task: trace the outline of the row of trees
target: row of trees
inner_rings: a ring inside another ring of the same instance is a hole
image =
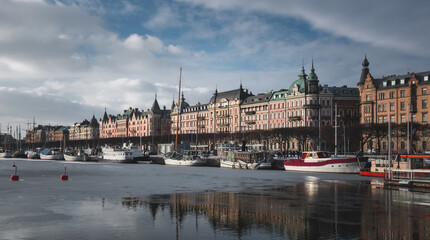
[[[300,150],[318,149],[330,151],[335,151],[335,131],[333,126],[322,126],[321,129],[313,127],[279,128],[268,130],[261,130],[245,131],[241,133],[230,133],[226,132],[213,134],[214,133],[198,133],[180,134],[177,140],[188,142],[196,143],[200,145],[208,145],[210,149],[213,149],[214,143],[229,142],[233,141],[240,144],[244,141],[248,144],[262,144],[268,149],[274,149],[283,151],[295,149]],[[366,124],[364,125],[351,125],[338,127],[338,152],[350,152],[363,151],[366,144],[372,141],[374,149],[383,150],[382,142],[387,142],[388,136],[388,124]],[[134,137],[99,139],[95,139],[84,141],[68,141],[65,145],[69,147],[90,147],[101,146],[106,144],[113,145],[121,145],[124,143],[142,144],[146,150],[152,145],[156,145],[160,143],[175,143],[176,136],[172,134],[168,135],[154,137],[150,136],[146,137]],[[417,124],[410,124],[410,135],[411,148],[427,134],[428,125]],[[392,142],[406,141],[407,135],[407,124],[392,124]],[[57,142],[48,143],[48,147],[56,147]],[[44,147],[36,145],[35,147]],[[28,148],[32,146],[25,146]]]

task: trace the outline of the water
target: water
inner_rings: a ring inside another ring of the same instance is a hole
[[[119,164],[75,163],[56,161],[12,160],[1,159],[0,167],[0,239],[189,239],[430,239],[430,193],[383,189],[374,179],[357,175],[296,173],[281,171],[258,171],[225,169],[205,167],[182,167],[140,164],[123,165]],[[10,175],[14,173],[13,162],[18,166],[19,183],[10,181]],[[61,181],[60,176],[64,171],[66,165],[70,181]]]

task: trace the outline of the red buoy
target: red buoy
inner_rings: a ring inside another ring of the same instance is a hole
[[[13,166],[15,169],[15,174],[11,175],[11,181],[19,181],[19,176],[17,174],[17,167],[14,163]]]
[[[61,178],[60,179],[64,181],[67,180],[68,180],[68,175],[66,175],[66,168],[65,166],[64,170],[65,168],[64,173],[65,174],[61,175]]]

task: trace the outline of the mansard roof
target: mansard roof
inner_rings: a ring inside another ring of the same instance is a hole
[[[244,100],[242,104],[245,105],[254,104],[256,103],[269,102],[273,94],[274,93],[271,92],[267,93],[260,93],[254,96],[249,96]]]
[[[387,89],[400,87],[404,86],[408,86],[409,82],[411,78],[412,74],[415,74],[415,78],[418,80],[419,84],[430,84],[430,71],[426,71],[424,72],[414,73],[410,73],[403,75],[396,75],[384,76],[381,78],[377,78],[373,79],[373,85],[378,89]],[[425,80],[425,77],[427,77],[427,80]]]
[[[242,88],[238,88],[240,89],[236,89],[228,91],[217,93],[210,99],[209,104],[213,103],[218,102],[222,99],[226,99],[230,101],[237,99],[241,101],[241,102],[247,98],[248,97],[253,95],[249,93],[248,92],[248,91]]]

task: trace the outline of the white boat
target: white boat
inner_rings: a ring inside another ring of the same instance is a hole
[[[164,155],[164,159],[165,165],[184,166],[202,166],[206,165],[206,159],[203,159],[198,156],[190,155],[184,155],[174,152],[170,152],[172,153],[167,153]]]
[[[60,150],[46,148],[41,151],[40,152],[40,159],[43,160],[62,160],[64,159],[63,154]]]
[[[11,158],[13,153],[12,152],[10,149],[0,149],[0,158]]]
[[[26,154],[28,159],[36,159],[40,158],[39,153],[37,151],[29,150],[24,153]]]
[[[284,167],[286,171],[316,172],[325,173],[359,173],[362,163],[358,157],[334,157],[330,156],[328,152],[322,151],[309,151],[307,152],[303,152],[301,158],[296,159],[292,158],[288,159],[284,162]]]
[[[142,155],[142,150],[139,149],[139,147],[135,146],[131,143],[128,145],[127,146],[124,142],[123,147],[124,148],[122,149],[127,150],[132,152],[133,159],[136,161],[143,160],[144,158],[143,153]]]
[[[264,151],[254,152],[238,151],[233,152],[227,152],[227,159],[220,159],[220,168],[247,169],[254,170],[261,169],[272,169],[272,164],[269,160],[269,153]]]
[[[136,163],[136,159],[135,161],[133,155],[132,151],[119,148],[105,147],[103,148],[102,149],[102,156],[99,160],[99,162],[119,163]]]
[[[77,151],[79,152],[74,152],[64,153],[64,159],[67,161],[86,161],[88,156],[81,151]]]

